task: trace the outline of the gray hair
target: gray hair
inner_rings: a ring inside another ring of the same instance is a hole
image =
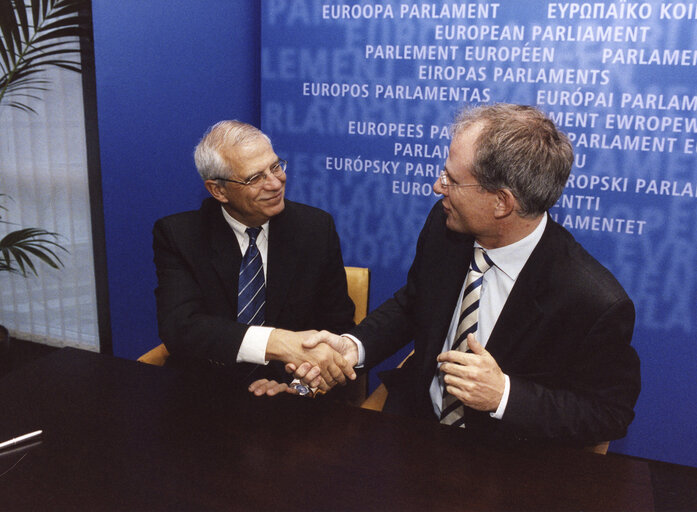
[[[453,138],[475,124],[481,125],[482,129],[477,139],[472,174],[479,184],[486,190],[509,189],[519,203],[520,208],[517,213],[521,216],[538,216],[550,209],[559,198],[567,182],[573,163],[573,148],[567,136],[558,130],[554,124],[545,114],[535,107],[502,103],[463,110],[458,116],[451,128]]]
[[[257,128],[249,124],[235,120],[225,120],[217,123],[208,129],[201,140],[195,148],[194,159],[196,167],[203,180],[231,177],[233,171],[220,153],[220,149],[224,146],[243,146],[261,138],[271,144],[270,138]]]

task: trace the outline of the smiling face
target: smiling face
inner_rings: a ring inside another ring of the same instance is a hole
[[[449,154],[445,164],[445,170],[452,186],[443,187],[439,179],[434,186],[434,191],[443,195],[443,206],[447,217],[446,224],[449,229],[461,233],[473,235],[480,243],[495,232],[494,213],[497,202],[496,194],[475,186],[461,187],[455,186],[477,183],[471,171],[474,162],[477,138],[481,130],[481,125],[475,124],[462,132],[458,133],[451,142]]]
[[[261,180],[259,184],[245,186],[240,184],[228,182],[207,181],[206,185],[212,195],[221,202],[228,213],[234,218],[246,225],[252,227],[260,226],[274,216],[282,212],[284,208],[284,198],[286,175],[282,174],[278,177],[274,176],[270,171],[271,166],[278,162],[279,158],[274,151],[272,147],[263,137],[260,137],[247,144],[220,148],[220,154],[230,169],[234,169],[231,178],[241,181],[245,181],[257,174],[266,172],[266,179]]]

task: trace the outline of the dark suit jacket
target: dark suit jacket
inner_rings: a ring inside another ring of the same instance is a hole
[[[582,248],[565,229],[548,218],[548,224],[539,243],[521,272],[496,323],[486,347],[511,380],[509,401],[502,420],[492,419],[488,413],[466,408],[466,431],[480,436],[504,439],[541,438],[569,443],[588,444],[623,437],[634,415],[633,408],[640,389],[639,359],[630,344],[635,316],[633,304],[620,285],[608,271]],[[419,237],[416,254],[405,286],[351,332],[366,345],[366,367],[371,367],[413,339],[416,351],[402,369],[390,371],[383,379],[389,391],[385,411],[435,418],[428,392],[456,303],[473,251],[473,238],[447,230],[440,201],[432,210]]]
[[[212,198],[204,200],[200,209],[168,216],[155,222],[153,233],[154,262],[157,270],[158,284],[156,292],[159,333],[168,350],[174,355],[232,366],[232,371],[245,380],[251,380],[255,365],[236,363],[237,352],[249,325],[236,322],[239,266],[242,257],[236,237],[222,215],[220,203]],[[286,200],[284,210],[270,220],[266,290],[265,325],[292,330],[323,329],[342,333],[353,326],[354,307],[348,293],[339,240],[331,216],[322,210]],[[276,365],[256,368],[253,378],[286,378],[285,373]]]

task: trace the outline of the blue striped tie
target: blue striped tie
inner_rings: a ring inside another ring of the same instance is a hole
[[[467,276],[458,322],[458,326],[451,349],[465,352],[469,349],[465,339],[469,333],[475,333],[478,328],[478,310],[484,273],[494,265],[491,259],[481,247],[475,247],[473,256]],[[463,404],[456,398],[444,390],[440,423],[457,426],[465,428],[463,415],[464,411]]]
[[[262,228],[247,228],[246,232],[250,239],[248,247],[241,262],[238,287],[238,310],[237,321],[250,325],[264,325],[265,296],[265,282],[261,255],[256,245],[256,240]]]

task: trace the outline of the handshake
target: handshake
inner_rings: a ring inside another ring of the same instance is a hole
[[[350,338],[333,334],[327,331],[307,331],[297,332],[281,329],[273,329],[267,342],[266,359],[282,361],[286,364],[285,368],[304,384],[326,392],[337,384],[345,385],[347,378],[353,380],[357,377],[354,368],[358,361],[358,348]],[[249,391],[258,396],[265,394],[271,396],[282,392],[297,393],[296,389],[290,388],[287,384],[261,378],[250,385]]]

